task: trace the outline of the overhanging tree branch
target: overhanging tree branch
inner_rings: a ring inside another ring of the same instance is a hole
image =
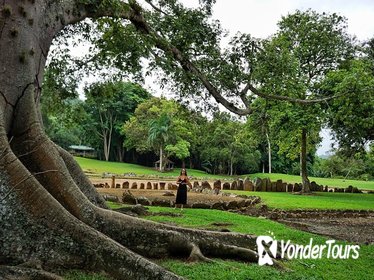
[[[167,16],[168,16],[168,14],[160,8],[153,4],[151,0],[145,0],[145,2],[147,2],[152,8],[158,12],[163,14]]]
[[[337,96],[333,96],[319,99],[301,99],[285,96],[268,94],[261,91],[256,88],[249,82],[239,94],[239,96],[245,106],[245,109],[237,107],[233,103],[228,101],[210,81],[202,71],[196,67],[194,63],[184,56],[182,52],[176,47],[172,45],[150,28],[143,17],[137,17],[136,20],[142,19],[141,27],[146,27],[143,32],[152,36],[156,47],[168,53],[171,53],[175,59],[179,62],[184,70],[193,74],[199,79],[208,91],[215,99],[217,102],[222,104],[228,110],[239,115],[249,115],[252,111],[250,101],[248,98],[248,92],[249,90],[254,94],[260,97],[272,100],[279,100],[304,105],[314,104],[329,101]],[[139,22],[130,19],[136,26]]]
[[[248,83],[248,86],[252,93],[253,93],[258,96],[266,99],[275,100],[285,101],[298,104],[305,105],[320,103],[330,100],[337,97],[338,96],[332,96],[324,98],[318,99],[299,99],[286,96],[278,95],[273,95],[265,93],[257,89],[252,85]]]
[[[314,104],[329,101],[337,96],[332,96],[319,99],[299,99],[286,96],[270,94],[265,93],[259,90],[249,82],[241,91],[237,94],[244,106],[244,108],[239,107],[225,98],[222,93],[196,65],[184,55],[180,49],[170,43],[166,39],[151,28],[142,13],[143,11],[140,5],[134,0],[132,0],[127,3],[120,2],[121,7],[114,11],[110,9],[98,9],[95,13],[87,14],[90,17],[96,18],[105,16],[112,17],[117,17],[130,20],[131,22],[139,32],[147,36],[151,40],[155,47],[166,53],[171,54],[175,60],[179,63],[184,71],[193,74],[203,85],[215,100],[231,112],[241,116],[248,115],[252,113],[250,98],[248,98],[248,91],[250,90],[253,94],[266,99],[284,101],[304,105]],[[147,1],[146,2],[159,12],[157,7]]]

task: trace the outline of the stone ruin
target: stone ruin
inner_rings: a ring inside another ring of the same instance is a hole
[[[189,203],[185,205],[185,208],[213,209],[222,210],[244,210],[249,207],[259,204],[261,202],[261,198],[257,196],[238,195],[228,194],[223,194],[228,196],[229,195],[234,198],[240,198],[240,200],[222,201],[204,201],[196,202],[189,204]],[[122,196],[121,201],[122,203],[130,205],[136,205],[151,206],[174,207],[174,194],[170,195],[170,191],[165,191],[165,199],[161,198],[156,198],[150,199],[146,197],[142,196],[137,197],[132,194],[131,190],[125,190]],[[119,200],[116,196],[110,195],[105,195],[104,197],[106,200],[119,202]],[[171,197],[168,200],[167,197]]]
[[[253,180],[246,178],[244,179],[238,179],[231,182],[218,180],[214,181],[212,184],[205,180],[201,184],[197,181],[194,181],[191,191],[203,193],[210,193],[218,195],[223,190],[242,190],[247,191],[270,192],[300,192],[302,188],[302,183],[288,183],[281,181],[283,180],[272,181],[268,178],[260,179],[262,178],[256,178]],[[158,190],[177,190],[178,188],[177,184],[170,182],[139,182],[141,183],[132,182],[131,187],[129,182],[125,181],[121,184],[116,184],[112,176],[112,186],[108,184],[108,182],[96,184],[93,185],[97,188],[117,188],[137,190],[137,189]],[[351,193],[361,193],[363,192],[356,187],[350,186],[346,188],[330,188],[327,186],[320,185],[313,181],[310,184],[311,191],[316,192],[328,192]],[[374,193],[373,191],[368,193]]]

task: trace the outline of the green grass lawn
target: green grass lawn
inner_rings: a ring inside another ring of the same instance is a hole
[[[322,259],[310,260],[311,259],[285,261],[284,264],[289,270],[281,270],[268,266],[261,267],[256,264],[247,263],[236,261],[216,259],[214,263],[188,263],[183,260],[176,260],[172,259],[162,260],[155,260],[156,262],[186,279],[193,280],[209,279],[216,280],[283,279],[301,279],[305,280],[328,279],[374,279],[374,268],[373,264],[374,256],[374,245],[360,245],[360,256],[357,260],[351,259],[338,259],[340,260],[328,259],[325,254]],[[146,217],[146,219],[166,223],[170,223],[186,227],[206,229],[218,229],[211,224],[216,222],[233,224],[225,227],[232,231],[249,234],[262,235],[269,235],[271,231],[277,240],[291,240],[291,242],[298,244],[308,244],[310,239],[313,238],[313,244],[324,244],[326,240],[330,239],[321,236],[300,231],[268,219],[246,216],[228,212],[216,210],[196,209],[186,209],[182,212],[178,209],[159,207],[149,207],[150,210],[156,214],[162,212],[171,212],[182,213],[183,217],[175,217],[155,215]],[[66,276],[66,280],[101,280],[108,279],[101,276],[90,275],[74,272]],[[116,203],[109,203],[111,209],[116,208],[124,206]],[[344,245],[349,243],[340,241],[338,243]]]
[[[368,210],[374,210],[374,194],[362,194],[340,193],[335,193],[317,192],[313,195],[296,195],[291,193],[273,192],[257,192],[235,191],[228,191],[231,193],[259,196],[266,205],[271,208],[288,209],[345,209]]]
[[[134,173],[137,175],[144,175],[169,177],[175,177],[179,176],[180,172],[180,168],[176,168],[172,171],[161,173],[153,168],[143,166],[135,164],[124,163],[118,162],[109,162],[79,157],[75,157],[75,158],[84,171],[96,173],[100,175],[105,172],[116,174]],[[225,176],[208,174],[203,171],[199,170],[192,169],[188,169],[188,175],[191,176],[201,178],[211,178],[215,179],[230,178],[230,176]]]
[[[105,172],[117,174],[134,173],[138,175],[152,176],[175,177],[179,176],[180,169],[176,167],[173,171],[161,173],[152,168],[134,164],[115,162],[110,162],[78,157],[75,158],[83,169],[87,172],[95,173],[100,175]],[[352,185],[361,189],[374,190],[374,181],[366,181],[350,180],[323,178],[309,177],[311,181],[315,181],[319,184],[327,185],[331,187],[337,186],[338,187],[347,187]],[[246,177],[254,178],[258,177],[263,178],[270,178],[273,182],[281,178],[284,182],[293,183],[300,183],[301,181],[300,176],[275,173],[271,174],[255,173],[256,174],[241,175],[242,178]],[[206,174],[204,171],[192,169],[187,169],[189,175],[197,178],[226,179],[234,179],[239,176],[216,175]]]
[[[252,264],[232,261],[219,260],[215,263],[211,264],[198,263],[192,264],[179,260],[168,260],[160,261],[160,264],[164,266],[187,279],[195,280],[204,279],[235,279],[239,280],[254,279],[374,279],[374,267],[372,263],[374,259],[374,245],[362,245],[360,251],[360,257],[356,260],[352,259],[340,260],[327,259],[326,256],[322,259],[312,260],[294,260],[285,262],[285,266],[289,268],[292,272],[281,271],[272,267],[261,267],[256,264]],[[196,228],[211,229],[217,228],[211,225],[215,222],[226,223],[231,223],[234,225],[225,227],[233,231],[243,233],[259,235],[269,235],[270,230],[273,233],[276,239],[290,240],[295,243],[300,244],[307,244],[312,237],[314,244],[323,244],[328,238],[293,229],[282,224],[266,219],[251,217],[223,211],[198,209],[185,209],[182,217],[151,216],[146,218],[155,221],[172,223],[183,226]],[[180,212],[180,209],[175,210],[170,208],[150,207],[150,210],[154,212]],[[345,242],[339,242],[339,244],[349,244]]]

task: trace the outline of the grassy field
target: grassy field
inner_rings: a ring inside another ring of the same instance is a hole
[[[159,264],[185,278],[191,280],[209,279],[210,280],[229,280],[234,279],[238,280],[259,279],[290,279],[308,280],[337,279],[373,279],[374,269],[372,262],[374,258],[374,245],[360,245],[359,258],[355,260],[351,258],[347,259],[328,259],[325,253],[321,259],[311,260],[313,259],[293,260],[283,262],[284,266],[289,270],[280,270],[270,266],[259,266],[255,264],[217,259],[212,263],[188,263],[183,260],[168,259],[166,260],[154,260]],[[215,230],[219,228],[211,224],[218,222],[230,224],[224,227],[236,232],[258,235],[270,235],[270,231],[276,240],[291,240],[292,243],[307,245],[312,237],[313,239],[313,244],[324,244],[329,239],[321,236],[300,231],[267,219],[246,216],[228,212],[215,210],[195,209],[186,209],[182,212],[184,216],[178,217],[163,216],[156,213],[171,212],[181,213],[179,209],[159,207],[149,207],[150,211],[157,215],[153,216],[147,216],[146,219],[164,223],[169,223],[186,227]],[[71,280],[110,280],[104,276],[87,274],[74,271],[66,275],[64,279]],[[124,206],[124,205],[113,203],[108,203],[112,209]],[[338,241],[338,245],[344,245],[348,242]]]
[[[75,158],[85,172],[100,174],[100,175],[105,172],[117,174],[134,173],[137,175],[175,177],[179,175],[180,169],[177,168],[170,172],[160,173],[152,168],[134,164],[114,162],[108,162],[84,158],[77,157]],[[327,185],[331,187],[337,186],[338,187],[347,187],[352,185],[361,189],[370,190],[374,190],[374,181],[367,181],[349,180],[325,178],[310,177],[310,181],[315,181],[319,184]],[[275,173],[271,174],[255,173],[256,174],[241,175],[242,178],[246,177],[254,178],[258,177],[263,178],[270,178],[273,182],[281,178],[284,182],[293,183],[300,183],[301,181],[300,176]],[[225,179],[236,179],[238,176],[217,175],[207,174],[204,171],[192,169],[188,169],[188,175],[198,178]]]
[[[361,194],[339,193],[332,193],[318,192],[313,195],[296,195],[291,193],[271,192],[256,192],[234,191],[228,191],[231,193],[259,196],[266,205],[271,208],[288,209],[345,209],[368,210],[374,210],[374,194]]]
[[[322,259],[311,260],[309,259],[288,261],[283,264],[290,270],[281,270],[268,266],[216,259],[214,263],[188,263],[182,260],[169,259],[155,261],[166,268],[190,280],[210,279],[215,280],[284,279],[316,280],[323,279],[374,279],[374,245],[360,245],[360,257],[355,260],[351,258],[341,260],[328,259],[325,254]],[[225,227],[235,232],[259,235],[269,235],[271,230],[276,239],[290,240],[297,244],[308,244],[311,237],[314,244],[324,244],[328,238],[294,229],[282,224],[263,218],[251,217],[223,211],[198,209],[184,209],[182,217],[174,217],[158,215],[146,217],[147,219],[164,223],[169,223],[186,227],[215,230],[219,228],[211,224],[216,222],[232,224]],[[374,195],[368,194],[320,193],[310,196],[293,195],[288,193],[256,192],[230,191],[243,194],[260,196],[266,205],[272,208],[293,209],[374,209]],[[80,158],[76,158],[83,169],[97,173],[107,172],[120,174],[127,173],[135,173],[139,175],[158,175],[159,173],[152,169],[137,165],[122,163],[105,162]],[[370,182],[335,179],[315,178],[309,178],[320,184],[343,187],[351,185],[364,189],[374,189],[374,182]],[[65,280],[110,280],[104,276],[76,271],[71,271],[65,276]],[[281,179],[287,182],[300,182],[298,176],[279,174],[251,174],[250,177],[269,177],[273,180]],[[197,170],[188,170],[190,175],[201,178],[205,177],[218,178],[231,178],[227,176],[211,176]],[[181,212],[172,208],[154,207],[148,208],[156,214],[160,212]],[[161,175],[178,176],[178,169],[172,172]],[[111,208],[123,207],[121,204],[109,203]],[[339,244],[345,245],[349,243],[340,241]]]
[[[302,279],[306,280],[327,279],[373,279],[374,269],[372,262],[374,258],[374,245],[360,245],[360,255],[358,259],[342,259],[338,260],[328,259],[325,254],[321,259],[312,260],[308,259],[300,260],[292,260],[283,263],[290,271],[280,270],[272,267],[234,261],[216,259],[214,263],[187,263],[182,260],[156,260],[159,264],[176,273],[190,280],[210,279],[217,280],[278,279]],[[320,236],[293,229],[282,224],[267,219],[252,217],[216,210],[192,209],[185,209],[182,217],[159,216],[159,215],[146,217],[147,219],[159,222],[170,223],[186,227],[206,229],[218,229],[211,224],[216,222],[233,224],[225,227],[232,231],[249,234],[262,235],[269,235],[271,230],[277,240],[291,240],[291,242],[298,244],[308,244],[310,239],[313,238],[313,244],[324,244],[327,238]],[[170,208],[154,207],[149,207],[151,211],[155,213],[164,212],[176,212],[181,213],[179,209],[175,210]],[[104,278],[91,278],[95,276],[83,276],[81,273],[81,278],[70,277],[65,279],[72,280],[95,280]],[[121,205],[110,203],[111,207],[118,207]],[[343,242],[337,242],[344,245],[349,243]]]
[[[153,168],[143,166],[134,164],[115,162],[109,162],[90,159],[78,157],[74,157],[85,172],[100,174],[100,175],[105,172],[116,174],[134,173],[137,175],[144,175],[169,177],[175,177],[179,176],[180,170],[179,168],[176,168],[172,171],[161,173]],[[201,178],[211,178],[215,179],[230,178],[229,176],[214,175],[205,173],[204,171],[192,169],[188,169],[188,176],[191,176]]]
[[[256,264],[252,264],[230,261],[218,260],[213,264],[205,264],[201,263],[193,264],[187,264],[182,261],[170,260],[159,262],[164,266],[178,274],[192,280],[205,279],[234,279],[238,280],[255,279],[369,279],[373,279],[374,269],[372,262],[374,258],[374,245],[362,245],[360,249],[360,257],[356,260],[351,259],[337,260],[327,259],[325,255],[322,259],[312,260],[294,260],[286,262],[285,266],[292,270],[289,272],[281,271],[272,267],[261,267]],[[213,228],[211,223],[218,222],[231,223],[234,225],[226,227],[231,230],[237,232],[259,235],[269,235],[269,231],[273,232],[276,239],[290,240],[297,244],[307,244],[312,237],[314,244],[323,244],[328,239],[323,237],[296,230],[276,222],[265,219],[250,217],[222,211],[197,209],[186,209],[182,217],[178,217],[174,218],[162,216],[152,216],[147,218],[156,221],[174,223],[183,226],[202,228]],[[170,211],[170,209],[151,208],[153,212],[163,211]],[[346,244],[344,241],[340,244]]]

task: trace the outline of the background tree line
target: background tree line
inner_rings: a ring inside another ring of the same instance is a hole
[[[71,145],[88,145],[94,147],[97,152],[97,157],[103,160],[124,161],[153,167],[155,161],[161,158],[165,164],[166,159],[174,161],[176,165],[204,170],[208,173],[228,175],[267,172],[282,173],[300,175],[300,161],[298,155],[298,138],[286,123],[285,118],[293,112],[287,106],[275,107],[264,100],[258,100],[258,109],[255,114],[240,120],[228,113],[216,112],[208,116],[172,100],[153,97],[139,85],[129,82],[106,82],[93,84],[85,89],[85,100],[79,99],[76,94],[67,94],[68,89],[59,85],[51,73],[47,71],[44,95],[42,101],[42,111],[47,133],[58,144],[67,149]],[[320,140],[317,129],[314,137],[309,137],[308,172],[311,176],[326,177],[354,178],[366,180],[374,179],[374,150],[372,145],[367,149],[360,149],[354,152],[343,146],[328,158],[320,158],[315,154]],[[60,99],[65,90],[67,96]]]

